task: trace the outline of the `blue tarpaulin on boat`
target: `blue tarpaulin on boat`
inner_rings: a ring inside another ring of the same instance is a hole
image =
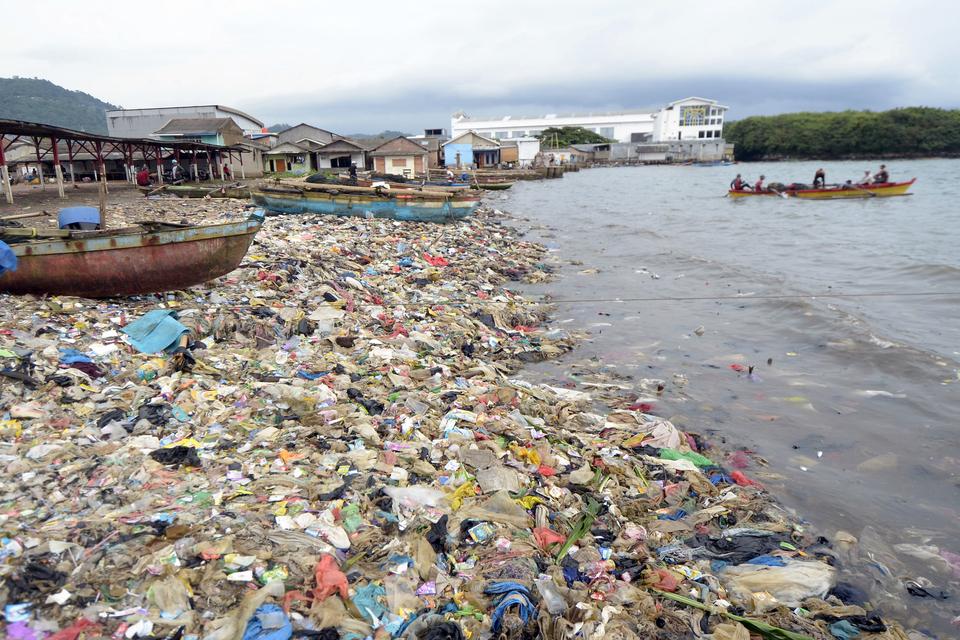
[[[16,271],[17,267],[17,257],[14,253],[11,247],[4,242],[0,240],[0,276],[7,271]]]

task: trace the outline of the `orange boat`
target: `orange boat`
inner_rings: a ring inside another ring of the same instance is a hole
[[[66,295],[97,298],[143,294],[181,289],[202,283],[230,272],[238,266],[263,223],[264,213],[257,209],[246,221],[200,226],[142,222],[140,227],[102,231],[52,231],[56,238],[42,239],[45,232],[39,231],[39,238],[9,244],[18,262],[17,269],[0,274],[0,293],[47,295]],[[26,229],[0,228],[0,235],[20,236]]]
[[[790,184],[782,190],[769,190],[758,192],[747,190],[728,190],[728,197],[737,198],[757,196],[769,196],[792,197],[806,199],[836,199],[859,198],[888,197],[905,195],[916,180],[916,177],[907,182],[889,183],[879,183],[864,185],[835,185],[818,189],[792,189]]]

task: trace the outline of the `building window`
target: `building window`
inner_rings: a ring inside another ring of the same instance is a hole
[[[707,108],[704,106],[686,106],[681,109],[679,122],[681,126],[700,126],[704,124],[706,120]]]
[[[495,137],[498,139],[505,139],[509,137],[509,132],[505,131],[499,131],[501,132],[496,132]]]
[[[719,138],[721,137],[721,131],[723,130],[715,130],[714,135],[714,137]]]
[[[394,158],[390,160],[393,167],[407,167],[407,158]]]
[[[614,127],[604,127],[599,129],[600,135],[611,140],[614,136]]]
[[[698,138],[704,138],[705,136],[705,132],[703,131],[699,131],[698,134]]]

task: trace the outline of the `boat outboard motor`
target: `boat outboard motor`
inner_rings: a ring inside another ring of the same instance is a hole
[[[61,209],[58,216],[59,229],[86,230],[99,230],[101,226],[100,210],[96,207],[84,206],[76,206]]]

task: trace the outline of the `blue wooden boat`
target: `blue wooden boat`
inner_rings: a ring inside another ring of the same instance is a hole
[[[262,186],[252,191],[251,195],[255,203],[273,213],[286,214],[313,213],[426,222],[446,222],[467,217],[475,210],[479,203],[479,196],[469,192],[456,193],[403,190],[392,190],[369,187],[309,184],[309,186]]]

